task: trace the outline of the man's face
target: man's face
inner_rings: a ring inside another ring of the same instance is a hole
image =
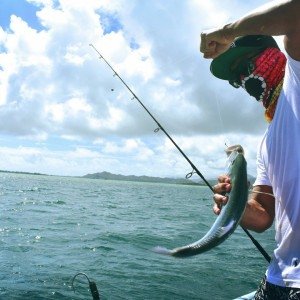
[[[248,94],[254,97],[258,101],[262,101],[264,106],[267,108],[272,97],[274,91],[283,80],[286,58],[282,52],[277,48],[271,48],[273,47],[253,52],[240,57],[234,61],[234,62],[231,66],[231,73],[234,74],[229,82],[232,85],[237,88],[241,87],[246,90]]]
[[[243,85],[242,84],[242,78],[249,76],[254,70],[255,68],[255,63],[256,58],[260,55],[260,51],[256,51],[254,52],[248,53],[245,55],[240,57],[234,61],[230,68],[232,73],[236,75],[233,78],[229,80],[229,83],[236,88],[238,88]]]

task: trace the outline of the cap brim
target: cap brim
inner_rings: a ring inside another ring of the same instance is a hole
[[[232,72],[231,68],[232,64],[236,61],[236,59],[247,54],[248,53],[254,52],[259,50],[263,48],[261,47],[239,47],[235,48],[232,48],[228,50],[219,56],[217,57],[211,62],[210,69],[213,75],[218,78],[225,80],[230,80],[236,75]]]

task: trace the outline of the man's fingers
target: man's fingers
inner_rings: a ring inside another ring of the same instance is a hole
[[[213,212],[217,215],[219,215],[221,211],[221,210],[218,206],[217,204],[214,204],[213,208]]]
[[[206,57],[207,55],[208,58],[215,53],[217,45],[218,44],[214,41],[211,41],[211,40],[207,38],[207,34],[205,33],[201,33],[200,50],[200,52],[204,53],[204,57]]]
[[[214,194],[214,199],[215,203],[213,207],[213,212],[217,215],[219,215],[221,211],[223,206],[228,202],[228,197],[218,194]]]
[[[220,194],[214,194],[214,196],[213,197],[215,202],[220,209],[222,208],[222,206],[226,204],[228,200],[228,197]]]
[[[200,40],[200,52],[205,53],[206,51],[206,35],[205,33],[201,33]]]
[[[230,192],[231,188],[231,187],[230,183],[219,183],[213,187],[213,190],[215,194],[223,194],[223,195]]]
[[[223,174],[218,177],[218,182],[221,183],[230,183],[230,177],[227,175]]]

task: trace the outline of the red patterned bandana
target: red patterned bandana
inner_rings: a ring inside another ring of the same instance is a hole
[[[252,96],[256,98],[256,100],[261,101],[266,109],[265,116],[268,122],[272,121],[275,111],[277,102],[282,86],[285,69],[286,62],[286,58],[280,50],[276,48],[268,48],[253,60],[248,68],[252,72],[248,75],[241,75],[241,86]]]

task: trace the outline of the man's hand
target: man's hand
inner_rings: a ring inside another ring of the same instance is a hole
[[[224,28],[220,29],[216,29],[201,33],[200,52],[202,52],[205,59],[206,58],[215,58],[226,51],[234,40],[234,36],[232,35],[232,31],[230,28],[230,23],[229,25],[225,25]]]
[[[214,193],[214,194],[213,198],[215,203],[213,207],[213,210],[215,214],[219,215],[221,211],[222,207],[222,206],[226,204],[228,200],[228,196],[225,196],[225,194],[230,192],[231,188],[230,179],[227,175],[220,175],[218,179],[218,184],[213,187]]]

